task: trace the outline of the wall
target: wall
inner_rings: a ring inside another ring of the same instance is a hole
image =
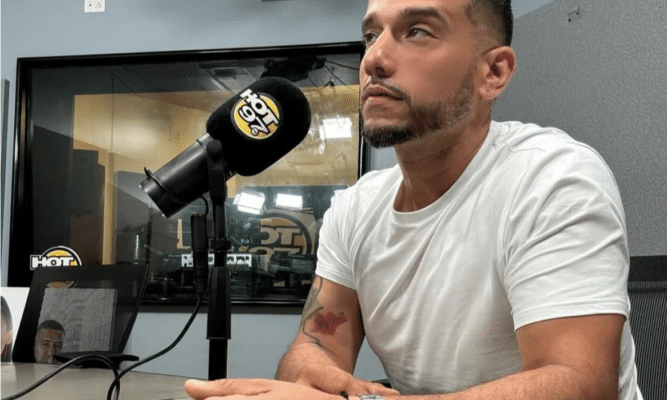
[[[365,0],[335,0],[314,0],[265,1],[257,0],[107,0],[105,13],[83,14],[83,0],[3,0],[1,4],[1,79],[9,84],[9,107],[2,125],[9,127],[2,132],[3,167],[2,224],[2,282],[6,280],[6,257],[11,175],[13,140],[16,59],[22,57],[59,56],[267,46],[338,42],[358,40],[360,35],[359,22],[365,10]],[[242,313],[233,315],[233,338],[230,344],[229,376],[272,377],[279,358],[293,337],[298,321],[298,315],[265,315]],[[128,353],[145,356],[165,346],[175,337],[187,318],[186,310],[152,310],[141,311],[127,349]],[[199,316],[183,343],[162,358],[144,366],[145,370],[206,377],[207,346],[204,340],[205,318]],[[358,365],[358,375],[368,380],[383,376],[381,367],[365,344]],[[520,17],[551,0],[515,0],[515,16]],[[376,168],[395,163],[391,150],[371,153],[371,166]]]
[[[557,0],[517,20],[514,45],[518,58],[518,70],[506,93],[502,95],[496,106],[494,119],[511,119],[559,127],[577,139],[593,146],[605,159],[615,175],[624,202],[631,255],[648,255],[667,254],[667,165],[665,161],[667,149],[667,82],[663,77],[667,40],[667,2],[660,0]],[[566,15],[578,7],[581,17],[570,23]]]
[[[272,378],[279,361],[296,333],[301,315],[291,314],[258,314],[242,312],[232,314],[232,338],[228,343],[228,377],[245,377]],[[196,317],[189,331],[178,346],[160,358],[139,368],[142,371],[151,371],[202,378],[208,378],[208,343],[206,339],[206,309]],[[139,314],[125,352],[145,357],[167,347],[176,337],[189,318],[190,309],[179,307],[178,312],[161,310],[155,307],[144,307],[144,311]],[[363,345],[358,361],[355,375],[363,379],[373,380],[385,377],[380,363],[367,344]]]

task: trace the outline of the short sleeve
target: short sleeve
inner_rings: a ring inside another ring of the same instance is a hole
[[[574,145],[573,148],[555,152],[553,156],[536,160],[518,183],[509,211],[503,239],[505,259],[504,281],[512,311],[515,328],[541,320],[572,316],[613,313],[628,315],[627,279],[629,260],[624,214],[618,190],[611,172],[598,154],[584,145]]]
[[[317,252],[317,260],[316,273],[317,275],[352,289],[355,289],[351,263],[349,257],[349,250],[350,246],[346,243],[345,226],[345,222],[348,217],[347,213],[345,212],[348,207],[348,197],[346,191],[336,194],[332,200],[332,205],[325,213],[319,235],[319,246]]]

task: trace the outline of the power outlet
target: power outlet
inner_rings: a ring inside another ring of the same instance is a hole
[[[84,0],[84,12],[87,13],[104,12],[105,10],[105,0]]]

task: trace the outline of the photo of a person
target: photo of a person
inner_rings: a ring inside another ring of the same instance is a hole
[[[54,355],[62,349],[65,333],[64,327],[58,322],[54,320],[46,320],[39,324],[35,338],[34,351],[35,362],[53,364],[57,363],[54,358]]]
[[[7,303],[4,297],[1,297],[1,350],[2,348],[1,357],[1,362],[12,362],[13,333],[13,326],[11,312]]]

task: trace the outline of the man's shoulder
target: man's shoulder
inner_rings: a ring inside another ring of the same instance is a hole
[[[524,153],[539,158],[559,158],[584,159],[599,162],[603,162],[602,158],[598,152],[586,143],[577,139],[559,128],[515,121],[495,122],[491,125],[496,132],[494,139],[494,147],[518,154]]]
[[[556,190],[562,193],[564,187],[577,188],[576,195],[582,197],[584,192],[592,195],[604,191],[620,205],[619,190],[612,171],[601,155],[593,148],[587,144],[574,138],[560,129],[516,122],[496,123],[497,132],[494,143],[498,153],[495,158],[503,166],[495,165],[497,171],[521,171],[520,173],[510,174],[517,185],[516,190],[523,190],[525,196],[549,196]]]
[[[498,122],[494,121],[491,128],[497,131],[495,139],[496,145],[503,144],[516,149],[545,148],[550,148],[552,144],[572,145],[570,144],[580,143],[567,133],[559,128],[548,126],[543,126],[532,123],[525,123],[517,121],[510,121]]]

